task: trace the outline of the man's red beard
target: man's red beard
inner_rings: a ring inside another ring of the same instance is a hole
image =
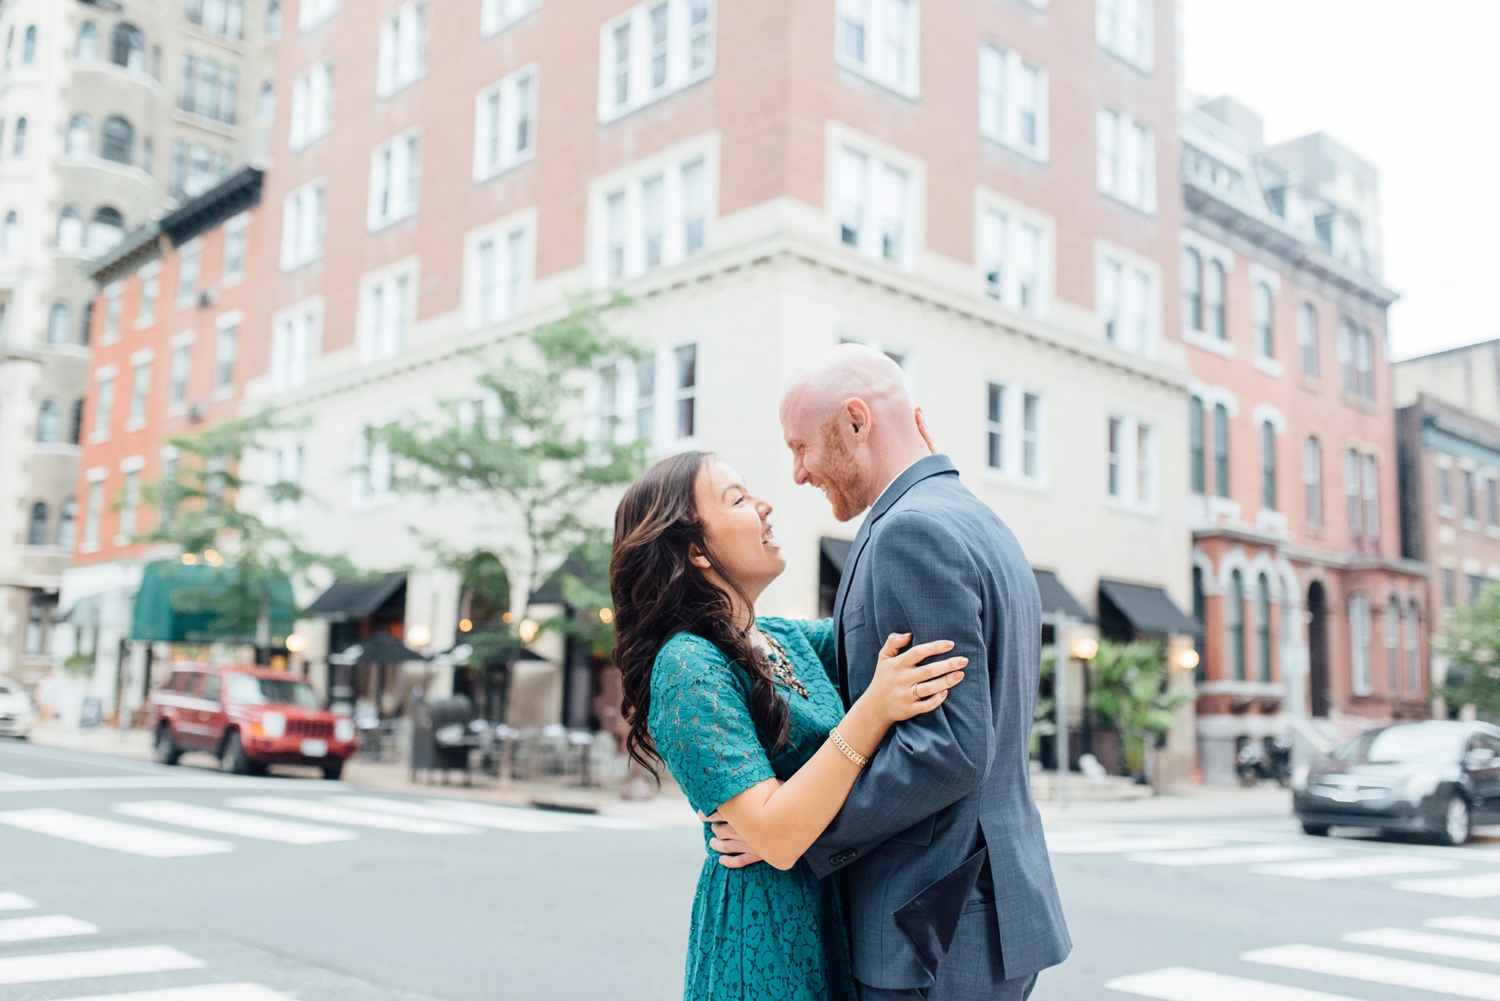
[[[825,468],[818,478],[824,488],[832,507],[835,518],[841,522],[852,520],[869,505],[870,487],[870,475],[860,467],[841,435],[842,428],[836,419],[823,427]]]

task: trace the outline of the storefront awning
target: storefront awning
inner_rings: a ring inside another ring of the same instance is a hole
[[[1198,635],[1200,630],[1195,620],[1181,611],[1160,587],[1107,580],[1101,580],[1099,584],[1101,603],[1105,604],[1127,622],[1136,633],[1153,636]]]
[[[373,581],[359,581],[337,580],[309,606],[307,612],[309,616],[336,622],[371,618],[406,582],[406,574],[402,572],[388,573]]]
[[[189,565],[174,561],[159,561],[145,567],[134,605],[132,639],[162,642],[250,642],[254,640],[259,598],[242,590],[239,574],[235,568],[202,564]],[[294,600],[290,582],[284,579],[270,585],[270,623],[272,636],[285,636],[293,630]]]
[[[825,537],[820,540],[820,551],[823,558],[827,559],[837,574],[842,575],[852,546],[852,541],[840,539]]]
[[[387,633],[376,632],[339,652],[329,655],[329,661],[337,664],[358,666],[369,664],[390,665],[429,660],[430,658],[405,646],[401,640]]]
[[[1040,594],[1042,608],[1044,615],[1050,617],[1063,616],[1075,622],[1087,623],[1092,622],[1093,618],[1086,609],[1064,586],[1054,572],[1032,568]]]

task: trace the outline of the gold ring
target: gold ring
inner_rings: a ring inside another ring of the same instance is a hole
[[[917,690],[919,683],[914,683],[911,690],[911,693],[914,700],[920,699]]]

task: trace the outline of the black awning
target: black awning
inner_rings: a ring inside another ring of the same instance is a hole
[[[837,573],[842,576],[852,545],[852,541],[834,538],[825,537],[820,539],[820,550],[822,557],[826,558]]]
[[[392,571],[373,581],[354,581],[338,580],[313,602],[307,611],[307,615],[333,621],[361,620],[372,617],[406,582],[406,573]]]
[[[430,658],[405,646],[402,641],[387,633],[376,632],[336,653],[330,654],[328,659],[333,663],[356,666],[369,664],[392,665],[415,661],[426,661]]]
[[[1161,588],[1101,579],[1099,586],[1101,601],[1106,603],[1126,621],[1136,633],[1155,636],[1188,635],[1199,635],[1200,628],[1196,620],[1182,612]]]
[[[1087,623],[1094,622],[1093,618],[1087,610],[1065,587],[1054,572],[1032,568],[1039,591],[1043,613],[1047,616],[1062,615],[1073,621]]]

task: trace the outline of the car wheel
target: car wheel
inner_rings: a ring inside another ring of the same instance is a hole
[[[1460,846],[1468,841],[1471,830],[1471,812],[1467,802],[1461,795],[1455,794],[1450,797],[1444,810],[1442,827],[1437,833],[1437,838],[1440,843],[1451,846]]]
[[[254,766],[246,754],[240,735],[236,729],[228,734],[220,759],[221,769],[232,774],[243,775],[252,774]]]
[[[1329,825],[1313,824],[1303,822],[1301,826],[1304,833],[1311,836],[1320,837],[1326,837],[1330,829]]]
[[[337,781],[341,779],[344,766],[344,761],[338,761],[332,763],[323,765],[322,770],[325,780],[333,781]]]
[[[176,744],[171,732],[170,725],[163,723],[158,730],[155,746],[155,757],[158,762],[169,766],[178,764],[182,751]]]

